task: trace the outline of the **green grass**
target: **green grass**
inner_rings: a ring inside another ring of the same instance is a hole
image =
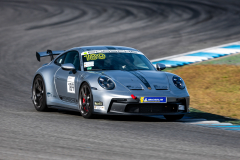
[[[238,100],[235,96],[240,94],[240,89],[238,85],[240,83],[232,83],[231,81],[238,77],[239,70],[235,70],[235,72],[230,73],[230,68],[234,68],[233,66],[239,67],[240,63],[240,54],[235,54],[226,56],[190,65],[172,68],[168,68],[163,71],[179,74],[178,75],[184,79],[187,84],[190,95],[192,94],[192,100],[194,99],[202,98],[203,101],[193,101],[191,103],[194,108],[190,108],[191,113],[187,115],[196,118],[203,118],[209,120],[216,120],[222,122],[236,124],[240,125],[240,119],[234,119],[240,117],[237,114],[238,110],[232,110],[230,115],[229,109],[229,105],[233,105],[234,109],[234,103],[236,109],[240,107]],[[197,94],[191,93],[196,89],[200,82],[196,84],[196,86],[192,86],[194,78],[186,79],[184,73],[190,76],[198,72],[200,78],[205,81],[205,84],[209,84],[211,87],[210,88],[206,87],[206,89],[200,92],[200,89]],[[208,98],[209,97],[199,97],[200,94],[205,94],[214,87],[216,89],[211,92],[211,97],[215,92],[215,97],[212,98],[220,100],[211,101],[201,104],[199,104]],[[226,103],[221,103],[221,99],[225,97],[221,98],[223,93],[229,94],[232,92],[233,97],[230,102]],[[221,69],[221,74],[217,78],[216,84],[215,85],[211,79],[208,83],[207,79],[216,75],[218,71],[215,65],[221,65],[219,67],[220,71]],[[227,83],[228,85],[225,84],[225,87],[218,87],[217,82],[222,84]],[[205,77],[201,77],[200,75],[204,74],[204,72],[208,73]],[[207,69],[202,73],[199,71],[203,68]],[[197,69],[195,68],[200,65],[205,65]],[[218,111],[214,111],[215,107],[217,109],[218,106]],[[194,70],[190,73],[189,70]],[[233,117],[235,118],[230,118],[229,116]],[[181,74],[181,69],[183,71]],[[200,110],[205,110],[205,112]]]

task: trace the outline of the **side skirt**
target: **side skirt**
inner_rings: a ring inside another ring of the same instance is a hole
[[[58,109],[61,110],[72,111],[79,112],[79,110],[77,109],[75,109],[63,107],[52,105],[48,105],[48,108]]]

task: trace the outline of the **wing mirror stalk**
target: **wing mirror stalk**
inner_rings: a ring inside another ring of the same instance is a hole
[[[62,64],[61,67],[62,69],[68,71],[72,71],[74,75],[76,72],[77,72],[74,65],[70,63],[65,63],[67,64]]]
[[[166,69],[166,66],[165,65],[161,63],[157,63],[156,65],[156,69],[159,71]]]

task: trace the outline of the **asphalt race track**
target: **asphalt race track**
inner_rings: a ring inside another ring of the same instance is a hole
[[[178,0],[164,0],[160,1],[154,0],[137,1],[89,0],[76,1],[72,0],[65,1],[61,0],[56,1],[10,0],[0,0],[0,159],[23,160],[48,159],[129,159],[169,159],[200,160],[207,159],[240,160],[240,132],[227,131],[190,125],[179,122],[168,122],[163,119],[136,117],[101,117],[97,119],[88,120],[81,117],[79,113],[60,111],[53,111],[44,113],[36,111],[30,99],[31,95],[31,81],[35,72],[44,62],[39,63],[36,59],[35,52],[48,49],[57,50],[68,49],[75,46],[92,45],[120,45],[133,47],[139,49],[151,59],[163,57],[240,40],[240,0],[201,0],[197,1],[191,0],[182,1]],[[45,62],[49,62],[49,58],[45,58]]]

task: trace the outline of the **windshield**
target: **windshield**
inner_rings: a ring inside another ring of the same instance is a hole
[[[145,56],[141,54],[127,53],[97,53],[95,54],[88,54],[82,55],[82,57],[84,65],[84,71],[103,70],[155,70],[154,66],[151,63]]]

